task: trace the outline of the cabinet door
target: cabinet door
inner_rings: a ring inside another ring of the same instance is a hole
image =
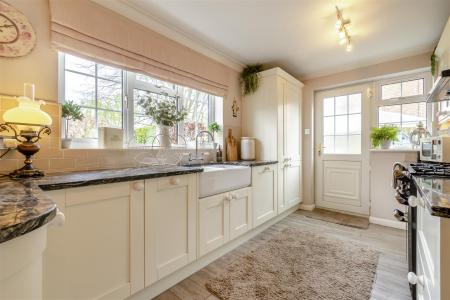
[[[144,186],[142,181],[137,181],[67,189],[64,200],[60,194],[57,200],[58,206],[64,207],[63,211],[67,220],[62,228],[51,228],[49,232],[49,245],[45,261],[45,286],[44,291],[46,299],[123,299],[144,287],[144,246],[143,242],[144,234]]]
[[[228,199],[229,195],[227,192],[222,194],[216,195],[200,199],[199,202],[199,255],[202,256],[211,251],[225,244],[229,239],[229,204]]]
[[[196,235],[197,213],[197,185],[196,174],[176,176],[149,180],[146,180],[145,207],[146,249],[145,275],[146,285],[153,283],[186,265],[196,259]]]
[[[282,137],[282,141],[279,141],[279,154],[278,158],[279,162],[278,187],[278,213],[285,211],[300,202],[301,167],[300,158],[300,142],[301,138],[300,131],[300,88],[286,80],[280,79],[283,83],[283,95],[281,98],[279,108],[279,132]]]
[[[230,240],[231,240],[243,234],[253,228],[252,223],[253,225],[252,213],[253,215],[252,204],[252,199],[251,188],[245,188],[230,192],[229,197],[230,233]]]
[[[277,212],[277,165],[253,167],[252,170],[252,189],[253,211],[253,226],[256,227],[276,216]]]

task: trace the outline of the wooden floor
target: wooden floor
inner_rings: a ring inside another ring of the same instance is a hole
[[[372,248],[381,252],[371,299],[376,300],[396,300],[411,299],[406,277],[407,271],[407,262],[405,252],[406,243],[405,236],[405,231],[371,224],[368,229],[364,230],[313,219],[303,216],[301,211],[297,211],[234,250],[205,267],[160,295],[156,299],[160,300],[217,299],[205,288],[205,284],[209,278],[219,273],[228,265],[238,258],[259,246],[278,232],[288,227],[303,227],[315,231],[325,233],[339,239],[368,245]]]

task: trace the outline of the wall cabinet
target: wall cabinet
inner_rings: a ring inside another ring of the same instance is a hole
[[[274,68],[260,73],[260,86],[256,92],[246,97],[243,102],[243,132],[245,136],[251,136],[257,139],[256,159],[265,160],[278,160],[278,168],[277,172],[278,180],[277,188],[278,208],[278,214],[301,202],[301,110],[301,89],[303,84],[296,79],[279,68]]]
[[[268,165],[265,166],[252,167],[252,178],[253,212],[253,223],[255,227],[267,221],[276,216],[278,203],[277,202],[277,165]]]
[[[144,287],[144,181],[136,181],[67,189],[47,193],[56,203],[58,207],[65,215],[66,220],[63,227],[49,228],[48,235],[48,245],[44,258],[44,299],[120,299],[125,298]]]
[[[253,227],[252,218],[253,211],[252,208],[252,199],[251,188],[245,188],[234,191],[199,199],[199,256],[202,256],[223,245],[229,241],[247,232]]]
[[[197,185],[196,174],[176,176],[147,180],[145,182],[145,272],[145,286],[149,285],[170,274],[188,264],[196,259],[197,205]]]

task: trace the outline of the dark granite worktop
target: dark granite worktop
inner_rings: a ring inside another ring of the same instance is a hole
[[[92,171],[52,174],[42,178],[18,180],[4,179],[0,180],[0,243],[7,241],[25,234],[46,224],[52,220],[56,214],[56,206],[54,202],[45,195],[43,191],[54,190],[77,187],[145,179],[155,178],[179,175],[202,172],[204,170],[200,167],[158,166],[153,167],[145,167]]]
[[[431,214],[435,216],[442,217],[450,218],[450,179],[435,177],[425,176],[421,176],[413,175],[413,179],[418,190]]]
[[[57,190],[62,189],[119,182],[163,177],[203,172],[202,165],[215,164],[218,163],[207,163],[201,165],[179,166],[160,166],[129,168],[119,169],[51,174],[39,179],[30,179],[18,180],[4,179],[0,180],[0,243],[13,239],[40,227],[46,224],[52,220],[56,214],[56,206],[53,201],[46,196],[43,191]],[[251,167],[272,164],[276,164],[278,161],[239,161],[235,162],[223,162],[222,164],[242,165]]]

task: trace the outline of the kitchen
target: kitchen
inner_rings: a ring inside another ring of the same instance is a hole
[[[339,2],[313,1],[228,1],[78,0],[0,0],[0,22],[0,299],[435,299],[450,299],[449,280],[450,199],[448,187],[449,133],[450,4],[443,0],[432,0],[432,5],[419,1]],[[384,15],[382,23],[372,15]]]

